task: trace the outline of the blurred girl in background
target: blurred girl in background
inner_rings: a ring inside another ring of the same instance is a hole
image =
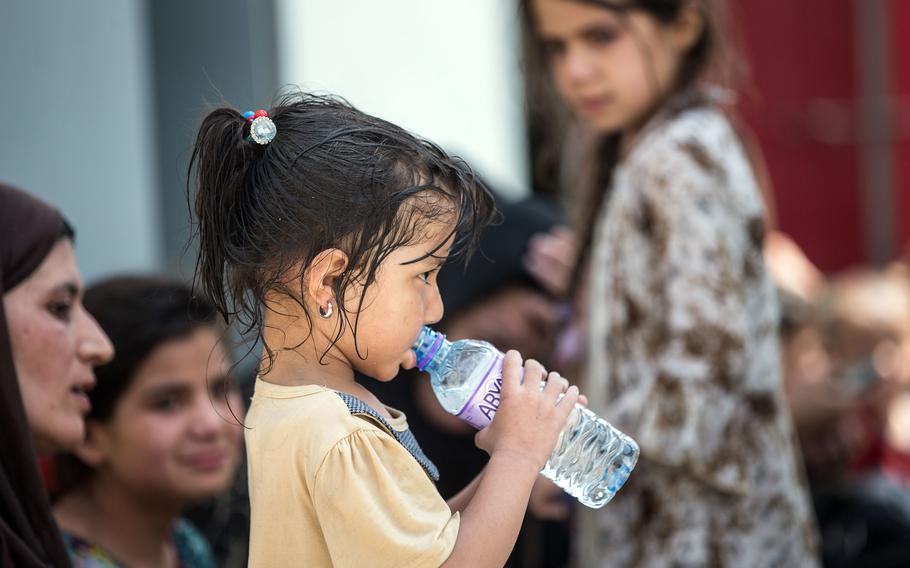
[[[215,566],[208,546],[195,528],[179,517],[182,509],[192,502],[210,497],[227,488],[240,458],[242,403],[229,378],[230,361],[224,347],[213,307],[181,285],[149,277],[119,277],[96,284],[86,291],[84,303],[114,343],[117,356],[108,364],[97,368],[97,384],[90,394],[92,408],[88,415],[85,441],[71,453],[56,457],[56,480],[63,489],[53,508],[75,567],[140,566],[206,568]]]
[[[767,218],[754,169],[740,136],[723,108],[732,102],[729,93],[711,85],[724,61],[721,5],[707,0],[523,0],[529,71],[540,79],[530,103],[545,106],[544,125],[552,126],[554,147],[565,141],[581,152],[570,173],[582,247],[575,280],[585,296],[586,373],[582,382],[593,410],[638,440],[643,455],[635,474],[608,508],[581,512],[577,520],[579,563],[583,566],[811,566],[816,563],[815,529],[781,387],[777,299],[762,256]]]

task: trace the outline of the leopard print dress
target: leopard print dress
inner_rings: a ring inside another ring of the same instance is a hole
[[[597,511],[579,507],[576,563],[583,567],[710,566],[776,567],[817,566],[816,531],[792,426],[783,397],[777,333],[778,311],[775,290],[763,263],[763,208],[753,172],[738,138],[724,114],[709,104],[653,118],[628,157],[619,164],[596,226],[591,259],[585,389],[593,410],[639,441],[642,458],[626,485],[609,505]]]

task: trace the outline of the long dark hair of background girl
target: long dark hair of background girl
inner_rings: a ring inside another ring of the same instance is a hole
[[[580,133],[568,110],[562,102],[551,79],[547,59],[536,34],[536,25],[531,0],[519,0],[519,9],[522,25],[522,42],[526,89],[526,111],[535,191],[552,197],[561,196],[579,234],[581,248],[573,279],[573,289],[577,287],[580,274],[590,249],[594,222],[608,192],[614,170],[619,159],[620,134],[595,136],[577,147],[567,138]],[[590,5],[613,11],[623,20],[628,32],[635,35],[636,31],[624,16],[633,10],[646,13],[663,25],[676,21],[684,5],[694,2],[699,7],[704,21],[701,37],[683,59],[676,85],[666,97],[706,83],[731,88],[740,84],[745,73],[729,36],[730,26],[724,0],[572,0],[582,4]],[[679,111],[700,103],[694,97]],[[580,156],[569,155],[568,149],[581,152]],[[566,171],[573,167],[579,168],[575,172]]]

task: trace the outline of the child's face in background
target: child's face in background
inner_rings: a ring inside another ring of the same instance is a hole
[[[374,284],[367,289],[357,323],[357,347],[362,359],[355,348],[352,334],[347,332],[337,346],[357,370],[366,375],[382,381],[394,379],[401,368],[413,368],[417,361],[411,348],[423,325],[433,325],[443,317],[443,306],[436,280],[438,271],[448,255],[454,239],[450,234],[453,228],[452,224],[433,221],[426,228],[419,243],[395,249],[380,265]],[[357,318],[355,311],[363,288],[352,286],[346,298],[351,320]],[[433,255],[414,263],[408,263],[438,248]]]
[[[102,483],[115,483],[128,491],[151,497],[169,504],[184,503],[213,496],[227,487],[236,469],[240,455],[242,430],[233,417],[243,418],[243,408],[239,393],[228,381],[230,362],[215,330],[201,326],[188,337],[169,340],[158,346],[138,368],[131,383],[121,396],[109,421],[102,423],[89,423],[90,443],[101,456],[96,478]]]
[[[609,9],[570,0],[532,0],[537,35],[547,59],[555,86],[564,102],[576,117],[602,133],[624,132],[632,135],[644,123],[673,85],[682,60],[672,28],[662,25],[649,15],[637,10],[620,13]]]

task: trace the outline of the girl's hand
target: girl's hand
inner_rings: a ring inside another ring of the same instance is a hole
[[[556,226],[550,232],[535,235],[529,240],[528,251],[523,260],[524,267],[544,289],[557,297],[563,297],[567,293],[577,257],[579,246],[575,235],[569,228],[562,226]]]
[[[542,470],[553,450],[559,435],[579,397],[578,389],[557,373],[547,373],[540,363],[531,359],[525,362],[523,380],[519,371],[521,367],[521,355],[512,349],[505,356],[503,367],[502,388],[500,405],[490,426],[479,432],[476,437],[476,445],[493,456],[509,457],[527,463],[538,471]],[[541,391],[541,383],[545,379],[546,385]]]

